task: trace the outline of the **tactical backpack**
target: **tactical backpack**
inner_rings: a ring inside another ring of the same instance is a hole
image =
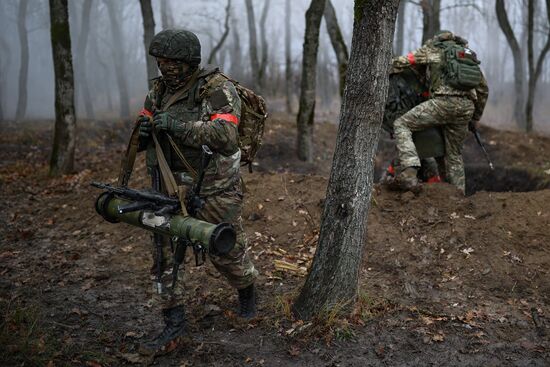
[[[253,91],[243,86],[223,73],[217,73],[221,78],[213,78],[207,81],[203,88],[205,95],[201,95],[201,97],[209,95],[215,89],[220,86],[221,82],[229,81],[233,83],[240,98],[241,102],[241,118],[238,125],[239,137],[239,147],[241,151],[241,165],[249,165],[249,170],[252,171],[252,163],[262,143],[263,136],[264,132],[265,122],[268,117],[265,100]]]
[[[453,88],[465,91],[475,88],[482,82],[482,74],[479,66],[480,62],[477,58],[476,52],[458,43],[451,41],[435,42],[436,47],[441,48],[443,56],[442,71],[443,77],[447,84]]]
[[[428,90],[420,81],[418,73],[411,68],[406,68],[402,72],[390,74],[389,79],[388,95],[386,101],[384,114],[382,122],[383,129],[392,134],[394,121],[408,111],[428,98]]]

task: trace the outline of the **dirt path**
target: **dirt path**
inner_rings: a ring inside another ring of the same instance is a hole
[[[307,166],[292,159],[293,142],[286,131],[292,123],[283,121],[273,124],[256,173],[244,175],[248,190],[244,215],[251,254],[259,271],[260,317],[247,325],[235,318],[236,298],[210,264],[197,268],[190,263],[186,266],[187,312],[191,340],[183,349],[154,361],[158,366],[354,366],[483,365],[546,366],[550,361],[549,347],[550,263],[550,190],[520,193],[480,192],[464,198],[448,185],[427,185],[419,196],[389,192],[377,187],[370,216],[366,253],[361,274],[360,300],[352,318],[344,319],[329,314],[308,324],[291,318],[288,307],[304,280],[303,276],[313,254],[332,150],[333,125],[321,125],[319,160]],[[126,225],[106,223],[94,211],[93,204],[98,192],[87,184],[92,180],[113,180],[125,134],[113,134],[110,125],[87,129],[78,149],[78,174],[52,180],[47,177],[48,129],[13,130],[0,139],[0,211],[0,302],[2,318],[0,365],[94,366],[146,365],[134,352],[137,341],[159,330],[159,314],[149,300],[150,245],[147,232]],[[549,168],[550,145],[545,138],[529,137],[522,146],[523,138],[510,136],[518,150],[508,149],[520,167],[539,172]],[[498,143],[492,148],[502,165],[511,167]],[[141,174],[134,178],[135,187],[146,186],[146,178]],[[536,159],[520,157],[524,152],[539,152]],[[498,132],[489,131],[488,141],[495,138]],[[291,270],[280,270],[283,260]],[[136,171],[145,171],[140,160]]]

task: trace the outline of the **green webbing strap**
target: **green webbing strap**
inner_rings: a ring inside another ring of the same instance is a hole
[[[128,183],[133,170],[139,144],[139,126],[140,125],[136,124],[133,129],[125,153],[122,157],[121,162],[117,184],[121,187],[126,187]]]

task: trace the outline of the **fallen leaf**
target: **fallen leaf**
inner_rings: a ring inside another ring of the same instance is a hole
[[[434,335],[432,338],[433,341],[440,342],[444,341],[445,338],[443,333],[442,332],[438,332],[440,333]]]

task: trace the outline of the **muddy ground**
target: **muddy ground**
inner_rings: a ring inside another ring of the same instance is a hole
[[[467,139],[465,154],[471,196],[463,197],[447,184],[426,185],[420,195],[394,193],[377,186],[368,222],[368,235],[358,303],[351,318],[329,314],[307,323],[292,318],[288,307],[302,284],[314,251],[337,127],[323,122],[316,126],[316,160],[308,165],[294,158],[294,124],[282,115],[271,118],[254,173],[244,175],[247,188],[244,216],[250,252],[261,273],[258,283],[260,317],[247,324],[235,318],[236,296],[210,264],[195,268],[190,257],[185,272],[190,338],[183,348],[153,361],[141,359],[134,350],[139,340],[160,331],[159,313],[149,301],[150,235],[128,225],[106,223],[92,208],[99,191],[88,186],[91,180],[114,181],[127,130],[122,123],[92,122],[81,124],[75,174],[54,179],[47,177],[51,121],[23,125],[1,123],[0,150],[0,305],[1,309],[0,366],[90,366],[153,365],[164,366],[457,366],[547,366],[550,362],[550,189],[550,139],[538,136],[481,129],[497,169],[491,173],[473,139]],[[379,174],[393,154],[392,142],[384,137],[376,163]],[[132,186],[146,187],[143,161],[139,161]]]

